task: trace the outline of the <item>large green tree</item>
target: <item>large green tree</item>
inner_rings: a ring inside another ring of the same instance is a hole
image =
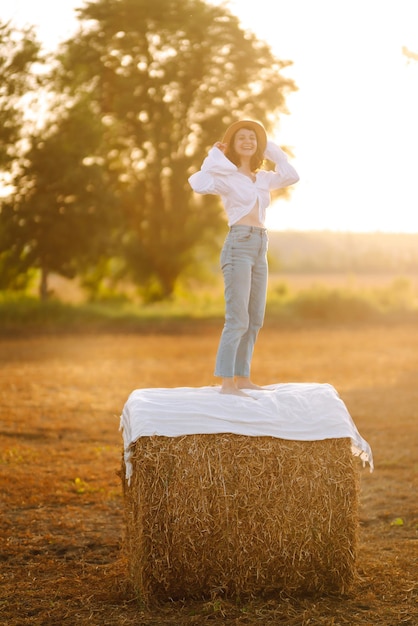
[[[36,72],[32,71],[36,64],[40,65],[39,52],[40,48],[31,29],[16,29],[9,23],[0,23],[0,288],[11,287],[19,288],[25,286],[27,265],[24,258],[24,250],[20,249],[13,245],[13,240],[4,219],[4,203],[8,193],[12,188],[13,179],[17,174],[25,151],[24,142],[26,137],[24,118],[30,96],[36,89],[38,80]]]
[[[23,125],[24,105],[22,98],[32,89],[36,88],[36,81],[35,74],[30,71],[33,66],[39,59],[39,45],[36,41],[31,29],[18,30],[7,23],[0,22],[0,172],[4,175],[19,153],[19,142]],[[8,179],[0,178],[0,182],[7,183]]]
[[[201,163],[209,146],[221,136],[226,125],[243,115],[257,118],[270,128],[285,107],[285,96],[295,85],[280,73],[287,64],[275,58],[269,46],[241,28],[238,19],[225,8],[198,0],[98,0],[87,4],[79,13],[81,26],[80,32],[63,46],[60,57],[60,89],[72,99],[88,97],[91,109],[103,125],[105,139],[103,156],[108,168],[118,176],[117,194],[118,206],[124,220],[123,232],[119,235],[120,252],[129,263],[132,276],[146,288],[154,288],[157,297],[166,297],[172,293],[177,278],[192,262],[198,245],[215,238],[223,223],[217,198],[195,198],[186,179]]]
[[[40,269],[40,297],[45,300],[48,296],[48,277],[54,272],[72,278],[90,264],[97,263],[102,256],[111,252],[108,247],[108,233],[112,227],[111,213],[113,199],[110,177],[100,158],[96,156],[102,140],[102,124],[91,112],[85,101],[80,99],[67,111],[60,110],[55,119],[44,124],[41,133],[31,137],[24,164],[20,169],[15,193],[3,204],[1,221],[9,255],[24,260],[25,266]]]

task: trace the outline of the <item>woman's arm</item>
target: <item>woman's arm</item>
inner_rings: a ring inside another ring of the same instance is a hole
[[[236,166],[223,154],[222,144],[216,144],[210,150],[202,165],[200,170],[189,177],[189,183],[194,191],[201,194],[220,194],[227,191],[228,187],[226,177],[237,170]]]
[[[283,150],[279,146],[268,140],[264,156],[268,159],[275,163],[275,168],[274,172],[266,172],[269,176],[269,189],[275,189],[282,188],[298,182],[299,176],[295,169],[288,161],[287,156]]]

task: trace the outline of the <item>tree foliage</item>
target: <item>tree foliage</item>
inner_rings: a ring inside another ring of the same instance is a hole
[[[36,40],[31,29],[17,30],[8,23],[0,23],[0,289],[7,287],[15,289],[24,288],[28,281],[27,272],[30,266],[25,257],[25,249],[16,245],[10,225],[6,223],[3,196],[17,174],[25,151],[22,145],[25,136],[24,113],[25,109],[24,100],[28,93],[36,87],[37,80],[35,74],[31,71],[35,64],[39,62],[39,45]]]
[[[111,223],[109,215],[112,202],[109,190],[109,178],[100,160],[93,156],[101,142],[102,134],[101,124],[92,115],[85,102],[80,99],[68,112],[62,113],[55,122],[45,125],[41,136],[32,137],[26,156],[26,162],[19,174],[19,182],[16,192],[3,206],[2,217],[3,226],[8,234],[9,254],[13,252],[15,258],[20,253],[22,261],[27,266],[41,269],[41,296],[44,300],[48,294],[48,275],[53,272],[72,278],[89,262],[95,262],[106,251],[107,233]],[[86,146],[90,151],[86,157]]]
[[[215,196],[199,197],[192,193],[187,177],[199,167],[209,147],[221,137],[227,124],[243,116],[259,119],[269,129],[285,109],[285,96],[295,85],[280,73],[288,63],[275,59],[269,46],[241,28],[238,19],[224,7],[197,0],[94,0],[79,10],[80,31],[61,46],[56,56],[53,71],[43,79],[52,105],[45,120],[27,141],[25,160],[14,181],[16,191],[3,205],[0,217],[0,280],[1,284],[1,260],[19,264],[22,269],[37,267],[42,272],[41,295],[47,294],[47,277],[51,271],[70,276],[84,273],[98,281],[112,257],[149,299],[170,297],[178,278],[211,246],[217,248],[225,224],[219,201]],[[9,124],[0,137],[7,159],[12,156],[11,146],[22,121],[5,96],[20,95],[33,77],[29,71],[27,81],[11,66],[26,70],[38,47],[23,38],[18,49],[0,59],[0,69],[7,81],[0,91],[0,102]],[[2,272],[11,282],[13,273]]]
[[[20,139],[23,119],[23,109],[21,105],[21,99],[34,84],[33,76],[29,70],[38,59],[39,46],[34,37],[31,29],[19,30],[15,29],[7,23],[0,23],[0,170],[4,171],[18,155],[18,140]]]
[[[237,18],[224,8],[195,0],[99,0],[88,4],[79,12],[83,28],[61,50],[61,88],[72,98],[89,98],[91,108],[102,122],[105,136],[103,157],[109,169],[118,175],[117,198],[124,220],[124,232],[120,235],[121,252],[128,261],[133,277],[150,290],[152,285],[161,298],[170,295],[178,277],[193,260],[197,244],[214,240],[223,223],[217,198],[197,199],[191,191],[186,179],[201,163],[209,146],[221,136],[226,125],[243,115],[254,117],[271,126],[285,105],[285,94],[295,86],[280,73],[286,63],[277,60],[267,45],[241,29]]]

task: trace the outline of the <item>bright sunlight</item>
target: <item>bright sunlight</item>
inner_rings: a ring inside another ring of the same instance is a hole
[[[418,232],[418,186],[416,182],[418,131],[418,61],[412,57],[418,52],[418,5],[416,0],[296,0],[256,0],[231,0],[224,2],[240,19],[244,28],[252,30],[261,39],[265,39],[280,59],[294,61],[284,72],[298,85],[298,91],[289,95],[287,101],[289,115],[283,115],[274,139],[292,151],[294,164],[301,178],[288,201],[280,200],[269,210],[268,225],[272,229],[407,232]],[[12,19],[16,25],[35,24],[44,46],[50,49],[74,32],[76,24],[74,9],[83,4],[81,0],[62,0],[55,5],[48,0],[16,0],[0,9],[1,19]],[[413,53],[407,57],[405,49]]]

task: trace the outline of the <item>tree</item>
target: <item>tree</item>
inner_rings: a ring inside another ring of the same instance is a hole
[[[26,261],[24,250],[18,249],[14,244],[4,220],[4,198],[11,189],[13,177],[18,171],[24,151],[22,144],[25,138],[25,127],[24,122],[25,100],[30,92],[36,89],[37,81],[36,73],[32,71],[35,65],[40,63],[39,53],[40,47],[35,38],[32,29],[25,29],[21,30],[14,28],[8,23],[0,23],[0,288],[21,288],[26,285],[28,265]]]
[[[4,174],[13,161],[17,157],[23,121],[23,109],[21,101],[23,96],[35,85],[34,76],[30,71],[35,62],[39,61],[39,46],[34,37],[31,29],[19,30],[12,28],[9,24],[0,22],[0,171]],[[5,182],[4,177],[0,182]]]
[[[57,119],[45,124],[41,133],[31,138],[30,147],[26,154],[26,162],[21,171],[15,194],[4,204],[2,214],[3,238],[8,243],[7,252],[15,259],[20,257],[27,267],[39,268],[41,272],[40,291],[41,300],[48,297],[48,278],[52,271],[68,277],[74,277],[84,265],[97,261],[104,252],[109,252],[106,245],[110,226],[109,211],[112,201],[109,192],[110,186],[109,177],[100,159],[93,156],[102,139],[102,126],[91,113],[85,102],[81,99],[65,113],[61,112]]]
[[[129,263],[132,275],[157,297],[168,297],[172,292],[178,277],[193,261],[196,245],[213,240],[223,223],[217,198],[195,199],[186,179],[200,164],[208,148],[230,122],[241,116],[252,116],[270,128],[285,105],[285,94],[295,88],[292,81],[283,77],[280,71],[289,63],[276,60],[268,45],[241,29],[237,18],[224,8],[196,0],[97,0],[78,10],[83,29],[64,45],[60,55],[62,88],[70,98],[88,98],[93,112],[97,115],[104,127],[106,151],[102,155],[109,169],[118,175],[117,199],[125,221],[124,232],[119,238],[122,253]]]

